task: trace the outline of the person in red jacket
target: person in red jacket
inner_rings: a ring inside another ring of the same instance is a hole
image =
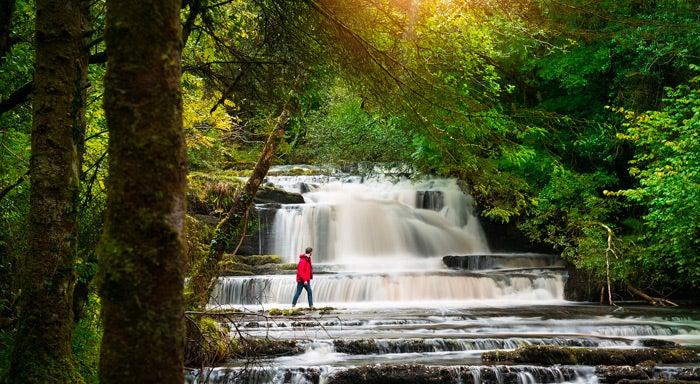
[[[313,309],[313,299],[310,281],[313,277],[313,268],[311,258],[311,254],[313,250],[311,247],[306,247],[305,252],[299,255],[299,259],[296,276],[297,286],[295,294],[292,303],[292,309],[296,306],[297,301],[303,289],[306,289],[307,293],[309,307]]]

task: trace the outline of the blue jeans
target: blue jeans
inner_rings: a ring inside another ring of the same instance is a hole
[[[302,291],[302,289],[306,289],[308,299],[309,307],[313,307],[313,302],[312,291],[310,282],[309,281],[306,285],[302,282],[298,282],[297,284],[297,288],[292,302],[292,306],[295,306],[300,295]]]

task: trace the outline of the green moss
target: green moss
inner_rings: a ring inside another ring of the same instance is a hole
[[[226,331],[213,318],[204,316],[205,317],[191,318],[187,319],[186,333],[187,331],[185,354],[185,365],[189,367],[207,365],[211,365],[224,359],[230,352],[233,341],[229,339]]]
[[[251,256],[231,255],[226,255],[225,257],[228,261],[229,259],[238,263],[244,264],[250,266],[259,266],[269,264],[281,264],[281,258],[276,255],[255,255]]]
[[[291,168],[293,169],[286,170],[272,171],[268,171],[268,175],[283,176],[295,176],[314,175],[318,174],[318,170],[299,168]]]
[[[302,352],[301,348],[297,344],[295,340],[282,340],[266,338],[246,338],[244,339],[238,339],[236,343],[232,345],[231,356],[240,359],[249,359],[252,357],[256,358],[269,357],[298,354]]]
[[[274,255],[255,255],[251,256],[231,255],[224,255],[224,261],[220,262],[222,274],[230,276],[276,274],[284,272],[284,268],[279,267],[287,264],[282,264],[280,256]],[[296,265],[294,265],[292,270],[296,270]]]
[[[679,347],[671,349],[663,348],[610,349],[590,348],[580,348],[538,345],[532,345],[519,348],[512,351],[489,351],[482,354],[482,360],[489,363],[502,362],[538,364],[550,365],[554,364],[581,365],[634,365],[644,362],[652,361],[669,364],[696,362],[700,361],[698,355],[691,350]]]
[[[284,311],[278,308],[273,308],[268,311],[268,312],[270,316],[281,316],[283,312]]]
[[[188,193],[187,195],[189,208],[194,211],[208,214],[215,213],[224,213],[229,211],[233,203],[233,199],[236,194],[242,187],[245,181],[244,179],[245,175],[241,172],[221,171],[223,172],[199,173],[192,173],[188,175]]]
[[[186,234],[188,247],[187,250],[187,265],[191,268],[195,268],[209,255],[211,240],[213,235],[214,227],[192,216],[187,215],[186,218]]]
[[[285,309],[273,308],[268,310],[269,316],[300,316],[305,314],[311,311],[316,311],[322,314],[326,314],[330,313],[336,309],[332,307],[324,307],[318,308],[316,307],[313,309],[302,307],[297,308]]]
[[[346,353],[355,355],[359,355],[374,354],[378,353],[378,348],[374,339],[366,340],[334,340],[334,346],[336,351],[342,353]]]
[[[76,325],[74,331],[72,345],[73,353],[77,362],[77,366],[78,370],[83,377],[86,383],[98,383],[98,370],[102,332],[99,315],[99,300],[95,294],[89,296],[88,303],[85,310],[85,314]]]
[[[222,271],[222,275],[249,275],[253,273],[251,266],[241,263],[234,261],[225,261],[221,263]]]

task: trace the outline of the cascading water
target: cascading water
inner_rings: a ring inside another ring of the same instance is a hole
[[[375,259],[393,258],[399,261],[403,260],[457,254],[488,253],[488,247],[482,230],[472,211],[470,197],[459,188],[455,180],[442,179],[413,182],[406,180],[394,183],[386,180],[360,180],[349,178],[324,184],[300,184],[308,192],[303,194],[306,204],[286,206],[279,210],[275,218],[273,252],[294,262],[299,250],[312,243],[316,250],[316,262],[350,263],[355,264],[355,258]],[[386,264],[382,262],[369,265],[378,268]]]
[[[319,176],[272,176],[267,178],[267,184],[303,195],[305,203],[279,206],[268,230],[270,242],[260,252],[279,255],[289,263],[296,262],[298,254],[308,246],[314,247],[315,270],[331,272],[326,274],[316,274],[313,285],[316,304],[349,306],[356,305],[394,306],[409,303],[433,306],[438,302],[445,303],[475,300],[502,300],[506,303],[562,299],[564,280],[563,273],[531,271],[513,275],[490,270],[465,272],[448,269],[443,263],[442,257],[453,255],[489,255],[486,237],[473,210],[473,200],[460,186],[456,179],[434,178],[410,179],[376,171],[371,177],[344,175],[323,178]],[[249,305],[262,304],[279,306],[291,303],[295,282],[290,276],[223,278],[212,303],[216,305]]]
[[[315,306],[332,307],[330,311],[312,311],[300,316],[272,315],[267,309],[289,309],[295,285],[293,274],[222,278],[210,303],[217,308],[247,309],[246,314],[230,327],[232,336],[237,339],[242,332],[249,337],[295,341],[303,353],[277,357],[255,366],[236,361],[188,373],[188,384],[327,383],[333,375],[359,366],[418,365],[445,370],[454,383],[492,384],[553,383],[592,383],[605,381],[604,375],[593,366],[572,366],[484,365],[480,359],[483,352],[496,349],[506,350],[528,345],[544,345],[597,348],[638,348],[644,339],[654,338],[700,349],[700,311],[627,306],[613,311],[610,307],[573,303],[562,300],[566,274],[557,255],[489,253],[483,233],[471,209],[472,201],[453,179],[409,180],[400,176],[383,174],[370,177],[316,174],[307,176],[269,176],[268,183],[303,196],[306,203],[277,206],[258,206],[260,211],[275,209],[274,220],[264,222],[260,243],[260,254],[278,254],[291,264],[306,246],[314,246],[315,275],[312,282]],[[649,375],[653,378],[679,378],[700,380],[700,367],[657,366]],[[304,307],[306,297],[302,295],[299,304]]]

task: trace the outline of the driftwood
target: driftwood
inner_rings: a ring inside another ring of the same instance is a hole
[[[629,285],[627,287],[630,292],[636,295],[641,297],[646,300],[653,305],[669,305],[673,306],[678,307],[678,304],[666,299],[657,297],[653,297],[645,293],[639,289],[633,286]]]

